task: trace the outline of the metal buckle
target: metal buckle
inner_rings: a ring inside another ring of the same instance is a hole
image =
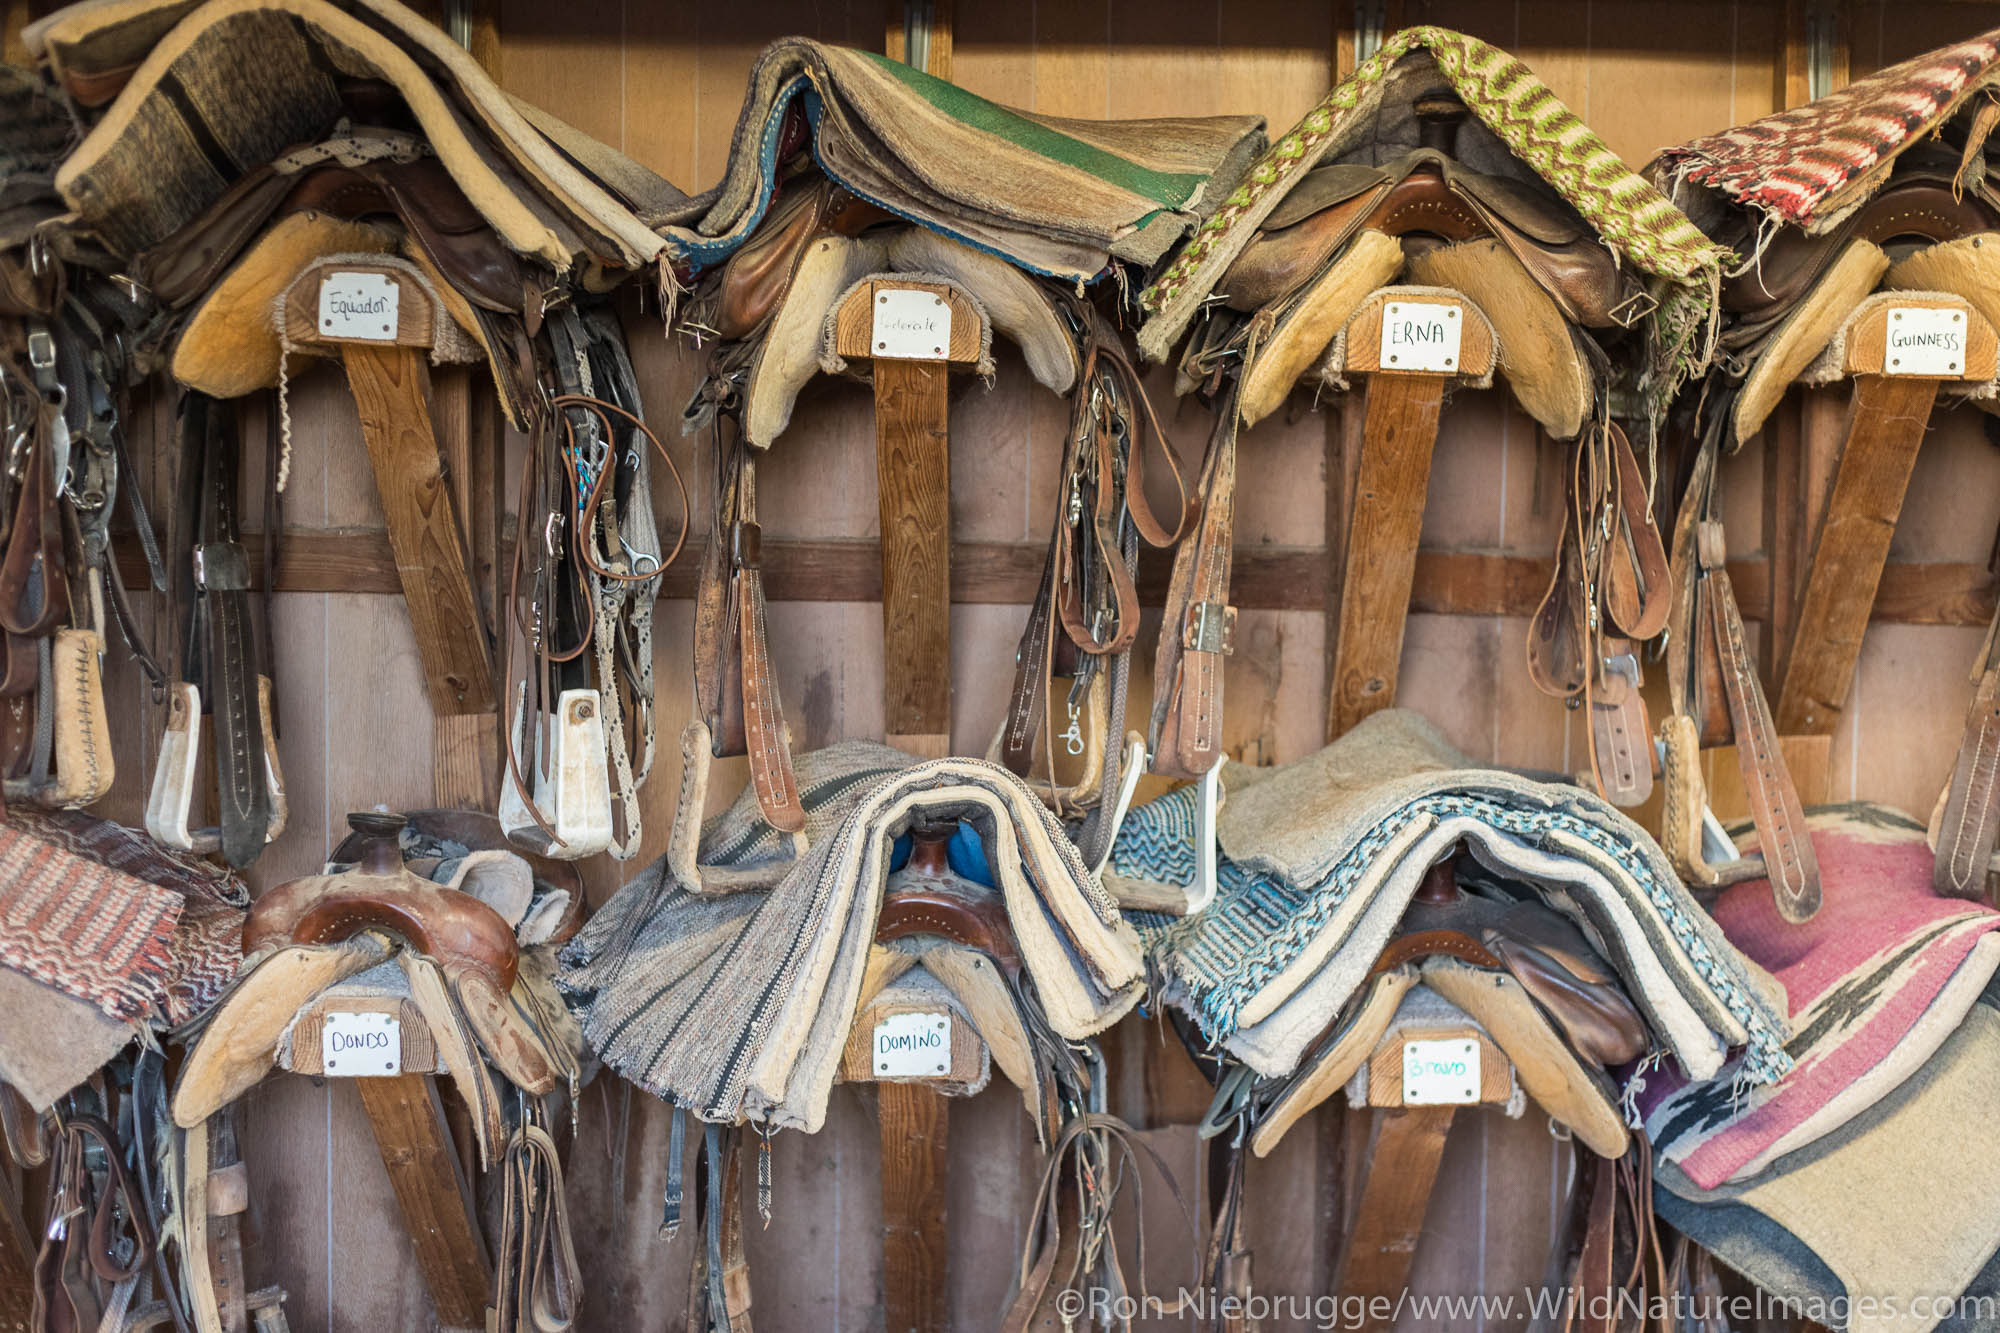
[[[1215,602],[1202,602],[1189,606],[1183,628],[1183,646],[1186,651],[1226,654],[1232,653],[1237,611],[1235,607]]]
[[[53,375],[56,365],[56,348],[52,333],[47,328],[37,328],[29,332],[27,339],[28,362],[35,375],[38,386],[46,393],[53,383]]]

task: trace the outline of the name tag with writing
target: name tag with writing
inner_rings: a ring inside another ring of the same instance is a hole
[[[327,1076],[393,1076],[401,1073],[402,1047],[399,1019],[383,1012],[327,1012],[324,1017],[321,1037],[323,1070]]]
[[[944,360],[950,347],[951,309],[942,296],[928,291],[905,289],[877,289],[873,312],[871,351],[876,357],[922,360]]]
[[[1441,304],[1403,301],[1388,303],[1383,307],[1379,362],[1384,369],[1431,372],[1456,372],[1459,366],[1461,337],[1463,321],[1459,307]]]
[[[1403,1098],[1405,1105],[1445,1105],[1470,1104],[1478,1101],[1481,1086],[1479,1045],[1476,1040],[1449,1039],[1445,1040],[1414,1040],[1405,1042],[1403,1064]]]
[[[904,1013],[886,1016],[874,1028],[872,1047],[874,1072],[879,1077],[937,1077],[948,1073],[951,1060],[951,1018],[947,1013]]]
[[[394,278],[382,274],[355,272],[331,272],[323,275],[319,293],[319,330],[322,336],[393,343],[397,332],[400,289]]]
[[[1948,308],[1890,307],[1887,313],[1883,371],[1887,376],[1955,377],[1962,373],[1965,362],[1967,325],[1962,311]]]

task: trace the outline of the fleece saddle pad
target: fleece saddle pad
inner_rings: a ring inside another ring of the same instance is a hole
[[[1817,809],[1808,815],[1809,832],[1825,878],[1822,912],[1800,926],[1779,918],[1765,880],[1746,881],[1725,891],[1711,910],[1731,943],[1770,972],[1785,987],[1794,1035],[1786,1048],[1796,1067],[1777,1083],[1743,1092],[1731,1079],[1685,1086],[1670,1077],[1653,1083],[1641,1100],[1659,1161],[1673,1163],[1696,1187],[1710,1189],[1755,1176],[1782,1155],[1801,1149],[1859,1115],[1915,1074],[1959,1026],[2000,965],[2000,915],[1985,905],[1935,894],[1923,826],[1897,812],[1861,803]]]
[[[814,158],[828,177],[863,199],[1035,271],[1073,281],[1096,278],[1114,257],[1149,266],[1210,210],[1264,144],[1261,116],[1174,118],[1124,122],[1061,119],[1003,107],[880,54],[790,37],[768,47],[753,68],[723,181],[670,218],[663,230],[670,256],[696,270],[718,263],[746,241],[768,208],[783,160],[798,148],[794,105],[803,113]]]
[[[697,894],[677,882],[670,858],[663,858],[597,913],[566,950],[559,985],[583,1002],[585,1036],[607,1063],[634,1082],[707,1120],[730,1124],[743,1119],[816,1132],[857,1011],[899,838],[916,826],[953,821],[974,829],[1026,981],[1031,981],[1051,1031],[1077,1041],[1108,1027],[1136,1003],[1144,984],[1138,939],[1050,812],[1025,783],[997,764],[967,758],[914,762],[838,794],[823,790],[829,778],[801,759],[802,789],[821,794],[808,802],[809,848],[789,858],[787,840],[763,837],[741,807],[704,831],[701,855],[711,863],[733,860],[746,870],[783,861],[784,872],[771,887]],[[869,767],[864,763],[826,765],[853,774]]]
[[[1570,919],[1612,966],[1660,1043],[1699,1078],[1718,1072],[1730,1047],[1746,1047],[1739,1078],[1771,1082],[1791,1066],[1781,1047],[1787,1033],[1777,984],[1739,954],[1681,886],[1656,843],[1613,806],[1574,787],[1548,784],[1473,764],[1414,712],[1388,709],[1372,716],[1314,757],[1279,770],[1231,769],[1227,801],[1218,819],[1219,883],[1214,904],[1192,918],[1138,917],[1169,1000],[1182,1006],[1209,1037],[1267,1078],[1284,1075],[1357,992],[1400,922],[1425,872],[1461,844],[1494,877],[1531,890]],[[1192,792],[1184,789],[1133,811],[1121,832],[1107,877],[1178,886],[1194,881],[1196,817]]]
[[[1989,983],[1964,1019],[1914,1075],[1835,1131],[1774,1161],[1762,1174],[1712,1190],[1701,1190],[1670,1162],[1656,1170],[1655,1208],[1662,1218],[1766,1290],[1798,1305],[1807,1317],[1848,1333],[1925,1333],[1934,1328],[1989,1330],[1996,1326],[1993,1298],[2000,1269],[1999,1156],[1980,1150],[1978,1127],[1990,1124],[2000,1083],[2000,983]],[[1987,1302],[1954,1305],[1955,1297],[1983,1295]]]

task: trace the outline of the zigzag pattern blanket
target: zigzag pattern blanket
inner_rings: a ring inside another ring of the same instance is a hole
[[[1676,378],[1696,372],[1725,249],[1710,241],[1652,185],[1634,173],[1521,61],[1478,39],[1440,27],[1423,26],[1399,31],[1262,156],[1140,299],[1152,316],[1139,335],[1142,352],[1163,361],[1231,262],[1241,253],[1265,218],[1312,166],[1338,155],[1364,136],[1392,71],[1405,59],[1428,55],[1477,118],[1583,216],[1617,255],[1670,287],[1658,316],[1663,348],[1658,361]]]

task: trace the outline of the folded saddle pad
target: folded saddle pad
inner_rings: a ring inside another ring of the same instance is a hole
[[[1964,1020],[2000,965],[2000,913],[1980,903],[1936,895],[1932,885],[1932,858],[1922,825],[1896,811],[1857,803],[1813,810],[1807,822],[1824,880],[1823,908],[1811,921],[1795,926],[1778,917],[1766,880],[1745,881],[1724,892],[1711,910],[1731,943],[1771,973],[1785,988],[1793,1036],[1785,1048],[1796,1068],[1774,1084],[1744,1091],[1728,1076],[1692,1085],[1670,1076],[1654,1082],[1639,1099],[1659,1162],[1672,1164],[1697,1188],[1710,1189],[1755,1177],[1783,1155],[1804,1148],[1860,1115],[1919,1072]]]
[[[579,267],[639,268],[653,260],[663,244],[648,220],[686,202],[681,192],[626,157],[504,94],[461,46],[397,0],[362,0],[341,6],[320,0],[127,0],[72,5],[38,24],[32,41],[72,96],[85,104],[105,96],[102,116],[64,164],[55,182],[84,225],[122,257],[157,243],[202,212],[241,176],[292,147],[324,137],[343,112],[343,81],[380,81],[392,87],[455,182],[509,247],[565,273]]]
[[[1781,990],[1737,952],[1676,879],[1662,851],[1640,827],[1595,795],[1472,763],[1415,712],[1390,710],[1375,714],[1315,756],[1278,770],[1229,769],[1226,802],[1218,819],[1219,884],[1213,905],[1187,920],[1135,914],[1170,1001],[1184,1008],[1207,1036],[1264,1077],[1282,1077],[1357,994],[1395,931],[1426,871],[1461,845],[1487,874],[1529,891],[1573,922],[1617,974],[1659,1044],[1694,1077],[1712,1077],[1732,1048],[1744,1048],[1736,1074],[1743,1083],[1771,1082],[1789,1069]],[[1196,868],[1194,792],[1186,788],[1135,810],[1123,826],[1107,877],[1152,884],[1151,894],[1192,883]]]
[[[1143,960],[1137,938],[1047,808],[1022,781],[998,765],[975,759],[914,760],[878,745],[849,742],[798,760],[799,779],[808,814],[805,852],[754,816],[754,797],[709,824],[700,838],[701,868],[734,867],[743,891],[691,893],[664,857],[597,912],[566,951],[559,984],[581,1002],[589,1045],[626,1078],[711,1122],[758,1122],[816,1132],[859,1004],[884,892],[902,836],[916,825],[955,820],[973,830],[1004,909],[1023,970],[1055,1035],[1077,1041],[1104,1029],[1133,1007],[1143,987]]]
[[[2000,1323],[2000,1161],[1980,1140],[2000,1099],[2000,982],[1989,982],[1965,1016],[1915,1073],[1840,1127],[1783,1156],[1755,1175],[1708,1191],[1697,1186],[1671,1161],[1656,1169],[1655,1209],[1668,1223],[1807,1317],[1845,1333],[1926,1333],[1933,1329],[1991,1331]]]
[[[1094,279],[1116,258],[1147,267],[1213,208],[1264,144],[1262,117],[1244,116],[1101,121],[1049,117],[1002,106],[880,54],[791,37],[768,46],[753,68],[723,181],[671,217],[663,228],[669,256],[695,270],[718,264],[749,237],[770,203],[784,154],[793,150],[793,105],[803,112],[814,158],[827,176],[865,200],[1032,270],[1073,281]]]

